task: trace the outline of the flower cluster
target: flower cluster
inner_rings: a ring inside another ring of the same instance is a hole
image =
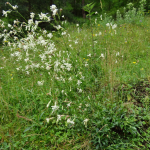
[[[21,22],[18,20],[14,20],[14,25],[8,24],[9,32],[5,29],[1,32],[3,32],[0,37],[3,38],[3,44],[7,46],[10,50],[10,61],[12,61],[16,72],[23,74],[25,76],[30,76],[33,74],[38,74],[40,71],[40,78],[37,79],[36,84],[38,88],[42,88],[48,81],[44,78],[42,78],[42,73],[46,74],[47,78],[48,78],[50,83],[57,89],[58,83],[60,83],[59,89],[58,91],[67,98],[68,94],[75,91],[80,94],[84,92],[82,88],[82,83],[84,82],[85,78],[79,67],[76,72],[74,76],[73,63],[70,58],[70,52],[63,50],[57,50],[53,41],[53,33],[43,30],[39,29],[38,26],[40,22],[45,21],[50,21],[50,18],[47,13],[45,14],[41,12],[39,15],[40,21],[34,21],[35,14],[33,12],[29,14],[31,19],[26,22]],[[55,115],[55,112],[61,108],[57,105],[55,101],[55,105],[50,107],[52,110],[51,115]],[[56,15],[58,10],[56,6],[53,4],[50,8],[54,15]],[[68,110],[71,109],[72,103],[70,100],[66,106]],[[70,35],[66,33],[68,31],[64,31],[60,34],[63,36],[68,36],[70,39]],[[74,121],[70,119],[66,119],[68,124],[74,124]],[[5,26],[4,22],[0,20],[0,27],[5,28]],[[57,115],[57,124],[61,119],[62,115]],[[59,25],[53,26],[58,30],[63,28]],[[52,117],[46,118],[47,122],[56,117],[51,116]],[[48,108],[51,102],[50,100],[46,107]],[[15,10],[18,6],[11,6]],[[86,62],[82,65],[88,66],[88,63]],[[25,36],[24,34],[24,30],[28,32]],[[79,40],[75,40],[74,43],[77,44]],[[4,12],[4,15],[7,15],[8,12]],[[52,95],[51,91],[47,94]],[[71,44],[69,48],[73,48]],[[70,85],[69,87],[64,85]],[[53,92],[56,93],[55,89]],[[19,35],[24,35],[23,37]],[[85,127],[86,125],[84,121]],[[38,28],[38,32],[37,31]]]
[[[57,14],[58,10],[56,6],[57,5],[54,5],[50,6],[51,11],[53,12],[53,16],[55,16]]]

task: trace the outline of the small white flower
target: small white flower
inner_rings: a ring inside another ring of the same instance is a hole
[[[30,14],[30,18],[33,19],[35,15],[35,13],[31,12]]]
[[[19,7],[16,5],[11,7],[14,9],[15,10]]]
[[[63,33],[62,31],[62,35],[66,35],[66,34],[65,30]]]
[[[66,68],[69,72],[71,69],[72,65],[68,63],[64,63],[65,66],[66,64]]]
[[[79,80],[78,79],[77,85],[79,86],[82,82]]]
[[[82,93],[82,89],[77,88],[79,93]]]
[[[47,34],[47,37],[51,38],[50,39],[54,36],[52,35],[54,34],[51,33]]]
[[[58,30],[62,28],[59,24],[58,26],[53,26]]]
[[[38,81],[38,85],[41,86],[44,84],[44,81]]]
[[[80,24],[76,24],[77,28],[79,25]]]
[[[60,107],[56,105],[56,101],[54,106],[51,106],[53,111],[52,112],[52,113],[58,109]]]
[[[108,23],[105,25],[109,27],[111,25]]]
[[[49,123],[50,120],[54,118],[55,117],[50,117],[52,118],[46,118],[47,123]]]
[[[58,9],[54,9],[56,10],[53,10],[53,15],[54,17],[57,13]]]
[[[104,54],[102,53],[100,57],[104,58]]]
[[[70,76],[68,80],[71,81],[72,81],[72,78]]]
[[[117,24],[114,24],[112,27],[112,29],[115,29],[117,26]]]
[[[98,14],[97,10],[95,13],[96,14]]]
[[[117,51],[116,56],[119,56],[119,52],[118,53]]]
[[[3,16],[7,17],[7,14],[12,12],[10,10],[6,11],[3,10],[3,12],[2,10]]]
[[[45,30],[44,29],[43,34],[46,34],[47,32],[47,30]]]
[[[86,56],[91,57],[91,53]]]
[[[89,66],[88,65],[87,61],[86,63],[85,61],[85,67]]]
[[[24,59],[25,62],[29,61],[29,60],[28,56],[26,59]]]
[[[89,120],[90,119],[85,119],[83,122],[86,128],[87,128],[87,123]]]
[[[85,76],[82,76],[82,74],[80,79],[84,80]]]
[[[12,25],[10,24],[8,24],[8,27],[12,27]]]
[[[28,71],[26,71],[26,74],[29,75],[31,73]]]
[[[50,118],[46,118],[47,123],[49,123]]]
[[[16,70],[20,70],[20,68],[16,68]]]
[[[69,119],[67,119],[67,123],[74,124],[74,123],[73,119],[72,121]]]
[[[75,44],[78,44],[78,41],[76,39]]]
[[[70,107],[71,106],[71,102],[67,104],[67,107]]]
[[[89,104],[85,104],[87,108],[88,106],[89,108]]]
[[[99,35],[102,35],[101,31],[100,33],[99,31]]]
[[[61,17],[64,18],[64,15]]]
[[[51,11],[55,11],[53,10],[57,9],[56,5],[51,5],[53,6],[50,6]]]
[[[61,119],[61,115],[57,115],[57,124]]]
[[[46,66],[46,70],[50,70],[52,68],[50,66]]]
[[[33,23],[33,19],[29,19],[28,22],[29,25],[32,25]]]

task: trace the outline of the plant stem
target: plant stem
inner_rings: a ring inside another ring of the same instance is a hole
[[[93,30],[91,22],[91,16],[89,17],[90,21],[90,24],[92,36],[92,42],[93,52],[94,54],[94,45],[93,34]]]

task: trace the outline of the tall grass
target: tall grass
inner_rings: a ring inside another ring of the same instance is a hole
[[[150,146],[149,139],[149,126],[150,122],[149,113],[149,95],[150,85],[149,81],[150,71],[149,51],[150,47],[149,39],[150,27],[150,18],[141,16],[143,20],[138,19],[134,22],[124,22],[121,25],[120,20],[113,21],[110,17],[105,17],[102,21],[98,14],[97,20],[91,18],[92,28],[92,34],[88,24],[66,25],[68,22],[64,22],[59,25],[56,19],[53,25],[57,30],[53,32],[42,30],[38,28],[38,22],[34,22],[33,17],[31,13],[31,19],[26,23],[21,23],[16,20],[13,26],[9,25],[2,21],[0,23],[2,34],[1,34],[3,45],[0,49],[0,123],[0,137],[1,149],[110,149],[148,149]],[[53,5],[51,9],[54,15],[59,15],[57,8]],[[48,21],[49,17],[45,14],[40,14],[42,21]],[[91,33],[93,38],[91,40]]]

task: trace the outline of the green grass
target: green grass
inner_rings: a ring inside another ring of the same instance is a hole
[[[28,54],[22,45],[29,45],[30,40],[22,42],[21,48],[14,45],[8,46],[7,42],[0,49],[0,134],[0,148],[5,149],[90,149],[150,149],[149,127],[150,123],[150,110],[149,106],[150,102],[149,94],[150,84],[150,63],[149,59],[150,41],[150,18],[146,17],[143,22],[131,24],[118,25],[115,31],[106,26],[103,22],[98,20],[93,26],[93,42],[90,28],[87,24],[79,25],[79,28],[75,25],[70,25],[65,31],[67,35],[61,35],[61,32],[54,32],[51,41],[43,34],[44,39],[48,39],[48,43],[44,46],[37,42],[39,35],[35,36],[29,47]],[[52,53],[45,54],[46,58],[42,60],[39,55],[45,53],[47,49],[52,45],[53,41],[56,48]],[[20,52],[21,58],[11,55],[15,52]],[[52,113],[52,108],[55,104],[60,107]],[[74,124],[66,123],[69,118],[74,121]],[[42,86],[38,86],[38,81],[44,81]],[[71,64],[70,70],[67,68],[65,63]],[[62,115],[61,120],[57,121],[58,115]],[[87,126],[83,121],[88,118]],[[59,62],[58,67],[55,64],[57,60]],[[50,66],[49,71],[45,66]],[[46,118],[50,118],[49,122],[46,121]],[[46,105],[51,101],[49,107]],[[94,40],[94,50],[92,45]],[[35,43],[33,48],[31,45]],[[30,59],[25,61],[28,57]],[[36,67],[37,64],[41,65]]]

